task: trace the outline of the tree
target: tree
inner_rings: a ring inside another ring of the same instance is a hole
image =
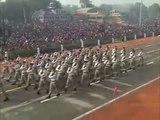
[[[62,6],[60,2],[56,0],[52,0],[49,5],[50,8],[57,9],[61,9],[62,7]]]
[[[126,14],[127,21],[128,20],[134,22],[138,22],[139,21],[140,13],[140,7],[141,3],[136,3],[136,4],[130,7],[130,9]],[[143,20],[147,18],[148,18],[148,9],[143,3],[142,6],[142,20]]]
[[[94,7],[94,6],[90,0],[80,0],[81,7],[84,8],[90,7]]]
[[[101,10],[102,9],[106,11],[106,12],[110,12],[112,9],[113,11],[113,9],[112,5],[102,4],[100,6]]]
[[[148,9],[149,18],[160,18],[160,5],[156,3],[154,4],[152,4]]]
[[[4,7],[5,11],[4,12],[5,18],[9,20],[10,21],[19,22],[23,22],[24,20],[24,11],[25,9],[26,18],[28,22],[30,20],[33,13],[38,10],[43,9],[44,9],[49,5],[50,1],[51,0],[6,0],[5,4],[4,2]]]

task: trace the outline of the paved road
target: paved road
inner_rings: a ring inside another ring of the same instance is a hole
[[[54,96],[50,99],[49,100],[45,100],[45,92],[40,96],[38,96],[32,88],[28,91],[24,91],[23,88],[9,92],[10,97],[11,99],[10,101],[5,103],[1,101],[0,108],[0,120],[71,120],[76,117],[112,99],[116,97],[113,96],[113,90],[115,82],[118,84],[118,92],[117,97],[120,95],[125,93],[159,76],[160,74],[160,42],[155,42],[147,44],[134,47],[139,51],[139,48],[144,48],[145,56],[145,66],[142,67],[124,74],[119,78],[115,80],[114,78],[104,80],[103,82],[99,83],[93,83],[93,85],[89,88],[85,87],[83,88],[79,88],[77,92],[68,92],[67,94],[63,94],[58,98],[54,97]],[[8,84],[7,89],[11,89],[10,84],[9,86]]]

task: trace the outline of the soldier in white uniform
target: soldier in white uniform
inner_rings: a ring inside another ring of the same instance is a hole
[[[39,84],[38,87],[37,94],[40,94],[40,90],[42,89],[42,85],[46,85],[46,91],[47,95],[49,92],[49,88],[48,90],[49,86],[48,73],[47,69],[45,69],[45,65],[44,67],[43,65],[39,72],[40,78]]]
[[[75,92],[77,89],[77,82],[78,84],[77,78],[77,74],[78,70],[77,72],[78,68],[78,64],[74,63],[73,64],[72,66],[68,68],[67,72],[68,74],[67,81],[65,87],[65,92],[69,91],[68,90],[69,84],[72,83],[73,89]]]
[[[112,50],[112,54],[110,55],[114,56],[117,55],[117,46],[115,46]]]
[[[57,73],[57,83],[59,86],[64,88],[65,87],[66,79],[66,72],[68,68],[68,63],[67,63],[63,61],[62,61],[60,65],[58,65],[56,69]]]
[[[18,60],[17,63],[14,68],[15,69],[15,73],[14,77],[15,81],[11,84],[14,85],[19,81],[19,79],[21,74],[20,71],[21,64]]]
[[[106,59],[105,61],[104,59],[104,76],[105,78],[111,75],[112,70],[111,65],[111,61],[109,57],[109,55]]]
[[[19,83],[18,87],[21,87],[23,83],[24,84],[27,80],[27,70],[28,66],[27,65],[26,60],[24,60],[20,68],[21,74],[20,81],[20,85]]]
[[[124,46],[123,48],[120,52],[121,56],[120,54],[121,57],[126,55],[126,48]]]
[[[3,82],[4,76],[3,75],[5,74],[1,73],[0,78],[0,89],[1,89],[3,94],[5,98],[3,101],[8,101],[9,99],[7,94],[4,88],[4,86]]]
[[[143,51],[143,50],[142,48],[138,54],[138,64],[139,66],[143,66],[144,64]]]
[[[9,58],[8,51],[5,51],[4,56],[4,61],[5,63],[8,62]]]
[[[135,50],[133,48],[129,54],[129,56],[130,62],[129,60],[130,65],[130,69],[135,69],[136,62],[135,59]]]
[[[60,96],[60,93],[58,88],[56,84],[56,80],[57,76],[56,78],[57,73],[56,73],[55,69],[52,69],[52,70],[49,75],[48,77],[50,80],[49,92],[47,98],[47,99],[51,97],[52,91],[53,89],[53,87],[57,94],[56,95],[56,96]]]
[[[9,76],[7,80],[5,81],[10,82],[10,80],[13,76],[14,78],[15,72],[16,65],[17,66],[19,66],[19,60],[18,62],[17,60],[15,65],[13,64],[12,63],[9,67]]]
[[[127,70],[127,62],[125,54],[122,54],[121,57],[121,70],[122,74],[124,71],[126,74]]]
[[[102,61],[98,59],[96,63],[95,64],[94,69],[95,67],[95,71],[94,76],[96,81],[99,80],[101,80],[102,74]]]
[[[82,73],[81,84],[82,86],[84,82],[87,82],[87,85],[90,85],[90,79],[89,81],[90,75],[90,71],[89,73],[90,67],[90,62],[87,58],[84,62],[83,66],[82,67]]]
[[[120,71],[120,68],[118,59],[116,55],[115,56],[112,60],[112,66],[113,76],[116,77],[117,77]]]
[[[29,85],[30,86],[32,80],[34,83],[34,87],[36,90],[37,86],[38,78],[38,74],[37,65],[33,62],[31,62],[30,65],[27,70],[28,77],[27,78],[27,82],[25,88],[25,90],[28,90]]]

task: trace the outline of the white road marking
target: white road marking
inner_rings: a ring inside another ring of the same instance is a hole
[[[109,101],[110,102],[107,102],[104,104],[97,107],[96,108],[89,111],[71,120],[79,120],[84,117],[102,108],[105,106],[106,106],[112,103],[117,101],[122,98],[132,93],[133,93],[138,90],[156,81],[160,79],[160,76],[156,78],[142,85],[141,85],[138,87],[126,93],[125,93],[122,95],[114,99]]]
[[[129,72],[133,71],[133,69],[129,69],[129,70],[126,71]]]
[[[153,61],[150,62],[145,65],[150,65],[154,63]]]
[[[9,107],[0,109],[0,114],[13,110],[18,108],[26,106],[33,103],[37,102],[46,98],[46,96],[44,96],[34,99],[32,99],[32,100],[21,103],[20,104]]]
[[[145,48],[152,46],[153,45],[146,45]]]
[[[148,54],[160,51],[160,49],[156,49],[158,50],[153,50],[146,52]]]
[[[100,81],[98,81],[90,83],[90,85],[94,85],[100,83]]]
[[[65,97],[64,102],[65,102],[76,105],[82,108],[91,108],[95,106],[88,101],[87,103],[86,101],[75,98],[68,98],[70,97],[66,98]]]
[[[107,99],[102,95],[94,93],[87,93],[92,97],[94,97],[102,100]]]
[[[160,56],[153,58],[146,61],[143,63],[147,63],[151,61],[154,61],[160,58]]]
[[[24,108],[23,112],[32,111],[34,109],[33,106],[31,107]]]
[[[134,86],[133,85],[126,83],[115,80],[106,80],[113,83],[117,83],[117,84],[126,86],[130,87]]]
[[[51,97],[51,98],[40,101],[40,103],[43,103],[51,100],[57,98],[57,96],[55,96]]]
[[[138,50],[140,48],[135,48],[135,50]]]
[[[12,92],[17,90],[25,88],[25,86],[21,86],[23,87],[19,87],[11,89],[6,91],[6,93]],[[0,96],[2,93],[3,92],[0,92]],[[34,84],[31,84],[32,87]]]
[[[92,86],[100,87],[111,91],[114,91],[114,88],[109,88],[111,87],[104,86],[100,84],[96,84]],[[121,90],[117,90],[117,92],[123,92]]]

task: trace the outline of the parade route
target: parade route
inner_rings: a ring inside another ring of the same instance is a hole
[[[160,76],[160,38],[157,37],[153,38],[148,38],[144,39],[140,39],[139,44],[137,42],[131,41],[129,46],[129,42],[119,43],[111,44],[110,46],[111,48],[116,45],[120,48],[128,45],[127,52],[134,46],[138,52],[142,47],[144,50],[144,59],[145,63],[143,67],[140,67],[135,70],[130,71],[127,73],[121,75],[118,79],[112,78],[106,79],[101,82],[98,81],[94,83],[92,83],[91,87],[79,87],[77,92],[72,91],[68,91],[65,95],[63,91],[61,96],[57,98],[53,95],[50,99],[45,99],[46,96],[43,90],[41,95],[37,95],[35,90],[31,87],[29,91],[25,91],[23,86],[18,88],[15,86],[8,85],[6,88],[8,95],[9,93],[10,101],[4,103],[0,98],[0,119],[3,120],[72,120],[76,120],[84,118],[87,115],[95,110],[97,107],[107,103],[110,101],[114,101],[118,97],[122,96],[130,91],[132,91],[138,87],[143,85]],[[118,88],[116,96],[113,96],[115,83],[116,83]],[[100,120],[98,119],[93,119],[85,118],[87,120]],[[2,97],[2,94],[0,90],[0,97]],[[126,118],[122,120],[127,120]]]

